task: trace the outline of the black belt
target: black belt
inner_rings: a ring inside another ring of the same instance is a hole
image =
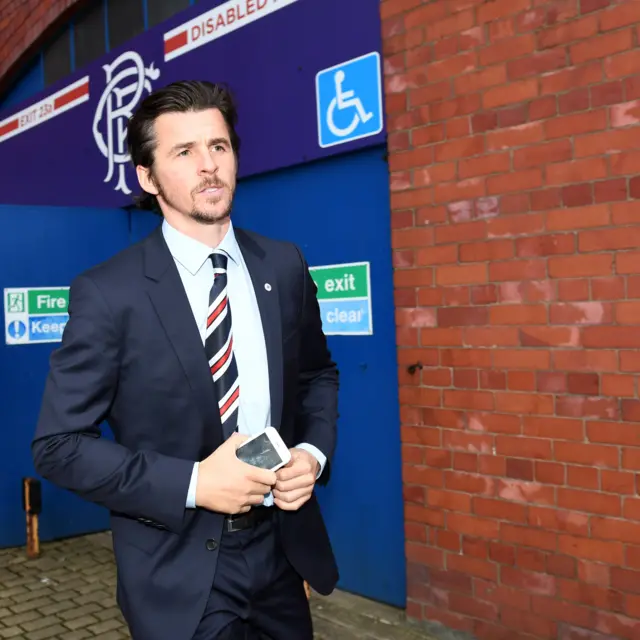
[[[273,507],[257,506],[244,513],[231,515],[226,515],[224,522],[224,530],[228,532],[233,532],[245,530],[251,528],[264,521],[272,517],[273,511]]]

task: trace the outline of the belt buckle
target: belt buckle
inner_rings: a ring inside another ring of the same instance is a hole
[[[246,528],[246,521],[250,512],[237,514],[229,515],[225,518],[226,528],[227,532],[235,532],[240,531]]]

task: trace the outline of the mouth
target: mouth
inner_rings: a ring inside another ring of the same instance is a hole
[[[210,186],[199,191],[198,193],[208,195],[213,195],[217,194],[222,191],[222,187],[218,187]]]

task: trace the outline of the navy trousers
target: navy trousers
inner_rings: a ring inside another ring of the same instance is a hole
[[[202,619],[192,640],[313,640],[312,620],[303,581],[291,566],[285,556],[280,542],[275,519],[272,517],[244,531],[224,532],[222,537],[213,588]]]

